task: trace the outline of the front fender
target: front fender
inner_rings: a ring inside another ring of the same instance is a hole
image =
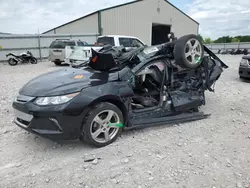
[[[78,113],[82,113],[84,110],[88,110],[91,106],[100,102],[107,101],[114,101],[119,102],[119,103],[124,105],[125,106],[122,106],[127,108],[125,104],[127,99],[133,96],[134,95],[133,91],[126,82],[110,82],[102,85],[89,87],[82,90],[80,94],[71,101],[67,108],[68,110],[66,111],[71,111],[70,109],[74,110],[74,111],[78,110]]]

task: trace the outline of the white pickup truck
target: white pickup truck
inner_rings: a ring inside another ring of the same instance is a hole
[[[81,60],[88,59],[91,55],[91,48],[92,48],[97,51],[103,47],[103,45],[119,46],[123,45],[124,47],[128,49],[129,48],[140,47],[144,45],[144,43],[139,39],[135,37],[130,36],[112,35],[109,35],[105,36],[100,36],[98,37],[96,42],[94,45],[90,45],[85,42],[81,41],[66,39],[58,39],[52,42],[49,48],[49,55],[48,60],[58,65],[59,65],[64,62],[64,63],[71,64],[70,61],[70,55],[72,55],[73,60],[76,56],[78,60],[81,56]],[[74,51],[74,54],[71,53]]]
[[[104,45],[119,46],[123,46],[127,49],[136,48],[141,47],[146,45],[139,39],[135,37],[130,36],[114,35],[108,35],[106,36],[102,36],[98,37],[96,44],[93,46],[94,45],[88,46],[78,46],[71,48],[73,47],[67,46],[65,48],[65,63],[70,65],[76,61],[84,61],[89,59],[90,56],[91,58],[91,48],[97,51],[101,49]]]

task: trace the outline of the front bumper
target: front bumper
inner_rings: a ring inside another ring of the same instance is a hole
[[[81,130],[82,122],[84,116],[83,112],[79,112],[79,110],[75,111],[71,109],[67,111],[67,104],[63,105],[54,106],[46,107],[40,107],[36,105],[32,101],[19,101],[15,100],[12,105],[14,110],[15,119],[14,117],[14,123],[23,129],[29,132],[45,137],[55,140],[64,140],[75,139],[79,138],[81,134]]]
[[[245,78],[250,78],[250,67],[246,67],[240,66],[239,69],[239,76]]]

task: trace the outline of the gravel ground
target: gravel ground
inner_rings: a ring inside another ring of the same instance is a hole
[[[93,187],[106,188],[112,187],[137,188],[152,187],[185,188],[199,188],[206,187],[221,188],[250,187],[250,128],[249,124],[250,98],[250,84],[239,79],[237,69],[241,56],[224,56],[220,57],[230,66],[224,73],[216,85],[216,93],[206,92],[207,104],[201,110],[212,115],[209,119],[172,126],[162,126],[135,131],[124,132],[116,142],[104,148],[96,149],[78,141],[68,141],[58,143],[29,134],[12,123],[13,117],[11,103],[15,94],[27,81],[40,74],[58,69],[53,64],[45,62],[34,65],[20,65],[13,67],[4,64],[0,64],[0,106],[0,187],[31,187],[42,188],[46,187],[57,188],[82,187],[89,188]],[[96,159],[91,162],[83,162],[87,159]]]

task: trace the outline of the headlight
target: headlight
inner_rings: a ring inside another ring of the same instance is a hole
[[[45,97],[39,97],[35,100],[35,104],[42,106],[51,105],[57,105],[66,103],[73,99],[75,96],[79,94],[79,93],[80,92],[76,93],[61,96]]]
[[[240,63],[241,66],[249,66],[248,60],[246,59],[242,59]]]

